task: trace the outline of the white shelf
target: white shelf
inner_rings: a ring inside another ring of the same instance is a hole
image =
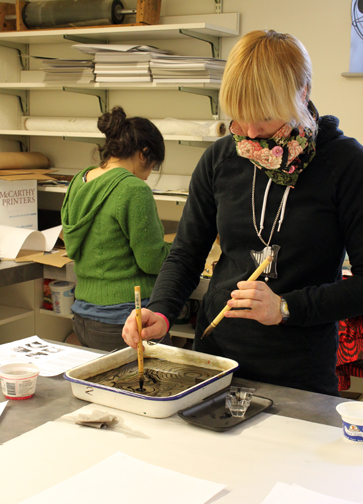
[[[116,90],[120,89],[127,90],[139,90],[144,91],[145,89],[160,90],[176,90],[180,87],[185,87],[209,89],[214,89],[218,90],[220,88],[220,84],[214,83],[195,83],[191,82],[182,84],[178,83],[160,84],[155,82],[139,83],[138,82],[126,83],[119,82],[101,83],[96,82],[92,83],[84,84],[68,82],[54,83],[9,82],[8,82],[0,82],[0,93],[2,89],[26,90],[35,91],[62,91],[64,87],[79,89],[93,89]]]
[[[0,135],[7,136],[15,136],[38,137],[45,137],[70,138],[79,139],[84,138],[95,139],[95,144],[97,139],[104,139],[105,137],[102,133],[82,132],[52,131],[22,130],[24,129],[14,130],[0,130]],[[208,142],[213,143],[221,137],[208,136],[210,137],[205,137],[198,135],[164,135],[163,137],[165,141],[170,141],[201,142]]]
[[[185,204],[187,199],[187,196],[173,196],[157,194],[154,194],[154,199],[157,201],[162,201],[175,202]],[[44,186],[38,185],[38,191],[42,192],[57,193],[61,193],[65,194],[67,192],[68,186],[59,186],[61,187],[53,186]]]
[[[176,175],[167,175],[151,174],[148,180],[146,181],[151,189],[156,189],[165,191],[170,190],[178,191],[179,190],[185,190],[188,188],[190,180],[190,176]],[[158,201],[167,201],[185,204],[188,195],[184,195],[170,194],[172,195],[164,194],[154,193],[154,199]],[[59,193],[65,194],[67,192],[68,186],[48,186],[38,185],[38,191],[42,192]],[[80,170],[75,169],[53,168],[52,174],[67,175],[76,175]]]
[[[29,310],[10,306],[0,305],[0,325],[6,324],[25,318],[33,316],[33,310]]]
[[[156,40],[185,38],[184,34],[180,33],[180,30],[188,30],[196,32],[200,34],[219,37],[230,37],[239,35],[239,13],[227,13],[221,14],[193,16],[177,16],[160,19],[160,24],[147,26],[122,26],[124,25],[82,28],[67,28],[47,29],[7,32],[0,32],[0,45],[2,41],[4,42],[22,44],[52,44],[69,43],[74,44],[75,42],[65,40],[64,36],[71,37],[83,37],[95,43],[114,43],[121,40],[143,40],[152,39]],[[187,21],[198,21],[199,22],[189,22]]]
[[[172,337],[182,337],[190,339],[194,339],[195,335],[195,331],[193,328],[191,324],[174,324],[170,330],[170,333]]]

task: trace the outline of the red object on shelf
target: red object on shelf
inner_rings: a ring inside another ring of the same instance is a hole
[[[53,307],[51,295],[51,290],[49,286],[49,283],[53,281],[52,279],[44,279],[43,288],[44,295],[43,300],[43,306],[44,308],[49,310],[53,310]]]

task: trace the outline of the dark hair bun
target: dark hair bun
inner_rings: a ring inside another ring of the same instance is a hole
[[[100,131],[105,134],[106,138],[113,139],[119,138],[126,121],[126,114],[122,107],[115,106],[110,112],[106,113],[99,117],[97,125]]]
[[[144,158],[143,163],[145,168],[149,168],[151,164],[159,165],[164,161],[165,155],[165,146],[163,136],[153,122],[146,118],[138,117],[134,117],[126,118],[126,115],[122,107],[116,106],[108,113],[103,114],[98,120],[98,128],[106,137],[106,142],[98,147],[101,161],[99,166],[102,168],[106,166],[109,159],[114,158],[121,160],[130,158],[139,152],[142,152]]]

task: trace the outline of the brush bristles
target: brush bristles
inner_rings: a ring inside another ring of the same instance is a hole
[[[202,339],[206,336],[207,336],[212,332],[215,327],[213,324],[210,324],[207,328],[203,333],[201,339]]]

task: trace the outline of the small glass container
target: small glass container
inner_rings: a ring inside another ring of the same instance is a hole
[[[240,417],[244,416],[247,410],[250,405],[253,395],[255,389],[239,387],[231,386],[229,392],[226,397],[225,404],[226,408],[229,409],[232,416]]]

